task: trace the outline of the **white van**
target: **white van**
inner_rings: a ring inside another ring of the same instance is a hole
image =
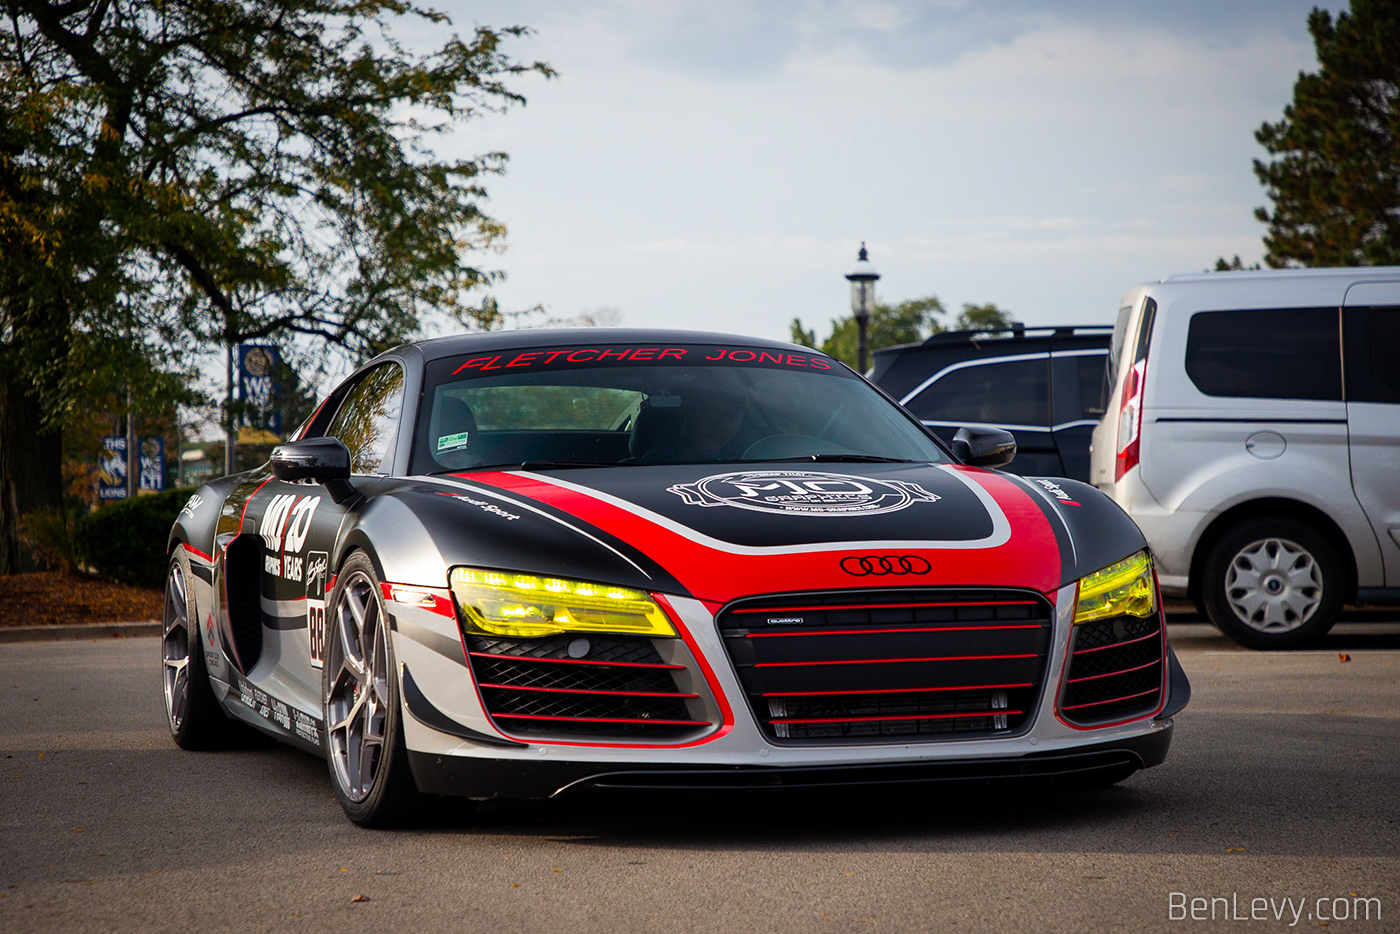
[[[1107,412],[1092,436],[1091,479],[1137,520],[1153,549],[1163,593],[1191,597],[1216,626],[1242,644],[1258,648],[1291,648],[1319,639],[1334,624],[1344,604],[1400,603],[1400,266],[1221,273],[1176,276],[1131,289],[1124,298],[1114,332],[1106,378]]]

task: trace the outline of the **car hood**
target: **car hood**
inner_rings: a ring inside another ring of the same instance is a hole
[[[1051,525],[1052,509],[1021,481],[996,472],[952,465],[906,464],[803,464],[777,463],[744,465],[675,465],[541,471],[493,471],[456,474],[457,480],[493,490],[576,523],[636,550],[692,595],[717,604],[748,594],[895,586],[974,586],[1023,587],[1050,594],[1061,584],[1065,533]]]

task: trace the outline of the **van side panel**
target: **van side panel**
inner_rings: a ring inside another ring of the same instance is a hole
[[[1339,399],[1278,399],[1208,395],[1193,383],[1186,370],[1187,337],[1195,314],[1214,311],[1284,309],[1336,309],[1339,318],[1346,288],[1359,277],[1354,270],[1332,272],[1217,274],[1168,280],[1128,293],[1137,305],[1123,342],[1133,343],[1143,300],[1151,297],[1158,307],[1146,369],[1140,463],[1119,481],[1113,481],[1117,410],[1126,368],[1119,365],[1109,412],[1094,437],[1094,484],[1112,495],[1142,527],[1157,557],[1164,592],[1184,594],[1193,553],[1210,521],[1236,505],[1268,497],[1283,497],[1312,505],[1333,518],[1351,544],[1361,587],[1379,587],[1386,578],[1382,557],[1370,524],[1352,487],[1352,468],[1348,445],[1348,404]]]
[[[1344,313],[1344,363],[1346,378],[1352,485],[1357,497],[1369,517],[1383,559],[1385,587],[1400,588],[1400,358],[1394,355],[1400,340],[1400,282],[1356,284],[1347,291]]]

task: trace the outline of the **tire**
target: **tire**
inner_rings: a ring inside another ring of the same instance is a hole
[[[1282,517],[1267,517],[1244,521],[1213,544],[1203,564],[1201,599],[1211,623],[1240,645],[1256,649],[1279,650],[1299,648],[1319,641],[1337,621],[1343,604],[1343,564],[1331,542],[1307,523]]]
[[[205,662],[199,633],[198,612],[189,590],[190,572],[188,559],[182,547],[171,558],[166,577],[161,647],[163,692],[168,726],[177,745],[186,750],[203,750],[225,748],[245,737],[246,732],[226,716],[213,692]]]
[[[322,688],[328,766],[335,795],[348,819],[365,828],[398,826],[416,816],[421,799],[414,783],[403,738],[397,670],[382,600],[380,582],[370,559],[357,551],[340,567],[328,614]]]

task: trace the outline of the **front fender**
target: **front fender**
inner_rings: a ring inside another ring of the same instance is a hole
[[[465,565],[612,583],[639,589],[686,594],[680,584],[645,555],[578,520],[515,502],[464,492],[410,486],[373,497],[353,513],[332,558],[337,567],[353,548],[367,551],[385,581],[445,588],[451,567]]]

